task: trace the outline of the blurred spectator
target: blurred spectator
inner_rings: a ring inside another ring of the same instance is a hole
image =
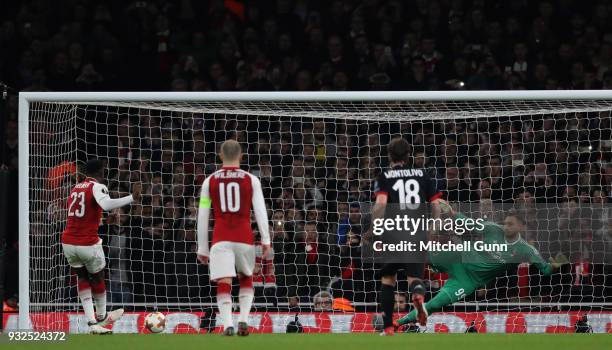
[[[316,294],[312,297],[313,309],[315,311],[332,311],[333,301],[333,297],[330,292],[322,291]]]
[[[407,302],[407,298],[405,293],[397,292],[399,293],[395,293],[395,301],[394,310],[397,312],[403,313],[407,311],[407,307],[408,303]]]
[[[362,231],[361,226],[362,225],[361,218],[361,208],[359,202],[354,202],[350,204],[349,209],[348,215],[344,217],[341,217],[341,220],[338,225],[337,238],[337,244],[341,246],[347,242],[347,234],[351,231],[359,235]]]
[[[298,260],[297,273],[300,280],[300,295],[313,295],[326,283],[329,278],[329,245],[321,237],[319,232],[317,232],[317,225],[313,222],[307,222],[304,226],[303,233],[298,237],[296,251],[298,254]]]

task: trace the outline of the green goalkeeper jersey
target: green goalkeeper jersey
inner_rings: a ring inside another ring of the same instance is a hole
[[[521,238],[513,242],[506,242],[503,227],[495,223],[489,221],[485,221],[481,232],[484,243],[507,243],[508,251],[476,251],[472,249],[468,251],[461,252],[461,259],[464,268],[474,281],[483,285],[510,270],[514,271],[522,261],[535,265],[545,276],[552,274],[552,266],[543,259],[535,247],[534,247]],[[440,257],[432,256],[432,262],[435,266]],[[457,219],[466,219],[465,215],[458,213]],[[441,270],[446,270],[443,265]]]

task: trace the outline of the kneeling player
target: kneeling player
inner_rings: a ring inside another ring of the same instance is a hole
[[[229,336],[234,335],[231,292],[232,278],[238,276],[240,285],[239,296],[240,313],[237,333],[240,337],[248,335],[248,319],[254,296],[252,276],[255,262],[254,236],[251,227],[251,208],[253,209],[261,238],[263,256],[267,256],[270,250],[270,239],[267,214],[261,184],[256,177],[239,168],[242,155],[240,144],[232,139],[223,143],[220,156],[223,162],[223,167],[204,180],[201,191],[198,219],[198,260],[204,264],[208,264],[210,256],[210,278],[217,283],[217,303],[224,330],[223,334]],[[209,252],[208,235],[210,208],[213,208],[214,224],[212,247]]]
[[[520,262],[527,262],[535,265],[546,277],[568,262],[564,255],[559,255],[549,263],[542,258],[536,249],[521,237],[520,233],[524,231],[525,227],[522,217],[515,213],[511,213],[505,217],[503,226],[488,221],[484,221],[484,227],[480,232],[485,243],[504,242],[508,244],[508,250],[504,252],[495,252],[495,259],[485,251],[446,252],[430,253],[430,262],[434,269],[440,272],[448,273],[449,277],[436,296],[422,306],[427,315],[440,310],[445,306],[452,304],[470,295],[507,271],[515,271]],[[419,322],[417,312],[413,311],[396,321],[396,325],[401,326],[406,324]],[[445,201],[440,201],[443,211],[458,219],[466,219],[462,213],[455,213]]]
[[[102,162],[96,159],[87,162],[84,170],[86,178],[74,186],[67,201],[67,207],[68,211],[67,224],[62,236],[62,243],[64,254],[69,264],[77,275],[78,294],[81,301],[91,334],[111,334],[111,330],[104,327],[119,319],[123,314],[123,308],[106,313],[106,291],[104,276],[105,259],[101,240],[98,235],[98,229],[102,216],[102,210],[111,210],[131,203],[138,194],[136,194],[116,199],[109,198],[107,187],[99,182],[103,177],[103,169]]]

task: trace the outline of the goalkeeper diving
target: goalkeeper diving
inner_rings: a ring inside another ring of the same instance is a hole
[[[461,252],[455,251],[429,253],[430,264],[436,271],[448,273],[449,277],[436,296],[424,304],[424,309],[426,316],[439,311],[445,306],[452,304],[472,294],[478,289],[482,288],[497,277],[503,276],[506,271],[515,271],[520,263],[525,262],[532,264],[545,276],[549,276],[569,261],[561,253],[549,262],[545,261],[536,249],[521,237],[521,232],[525,231],[525,223],[520,215],[515,212],[511,212],[506,215],[502,226],[485,220],[481,231],[483,243],[507,243],[508,251],[494,252],[469,250]],[[417,323],[417,310],[413,310],[393,323],[396,328],[404,325]],[[446,201],[440,200],[441,213],[449,215],[456,219],[467,219],[464,214],[455,212]]]

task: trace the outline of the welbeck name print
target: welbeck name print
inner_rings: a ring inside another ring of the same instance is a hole
[[[437,313],[429,317],[426,332],[451,333],[463,333],[473,323],[478,332],[487,333],[572,333],[577,320],[586,315],[594,333],[612,333],[612,312],[490,312],[470,313],[450,312],[448,313]],[[372,313],[312,312],[308,313],[299,313],[299,321],[303,325],[305,333],[328,333],[373,332],[372,319],[376,314]],[[63,331],[71,333],[88,333],[87,321],[82,314],[65,312],[63,313],[31,313],[32,328],[37,331]],[[252,313],[249,322],[253,333],[285,333],[287,324],[295,319],[295,313]],[[202,313],[196,312],[177,312],[166,314],[166,333],[206,333],[206,329],[200,329]],[[113,327],[114,333],[146,333],[143,323],[146,313],[126,313]],[[7,314],[4,319],[4,325],[7,330],[18,329],[18,314]],[[213,332],[219,333],[221,328],[215,328]]]

